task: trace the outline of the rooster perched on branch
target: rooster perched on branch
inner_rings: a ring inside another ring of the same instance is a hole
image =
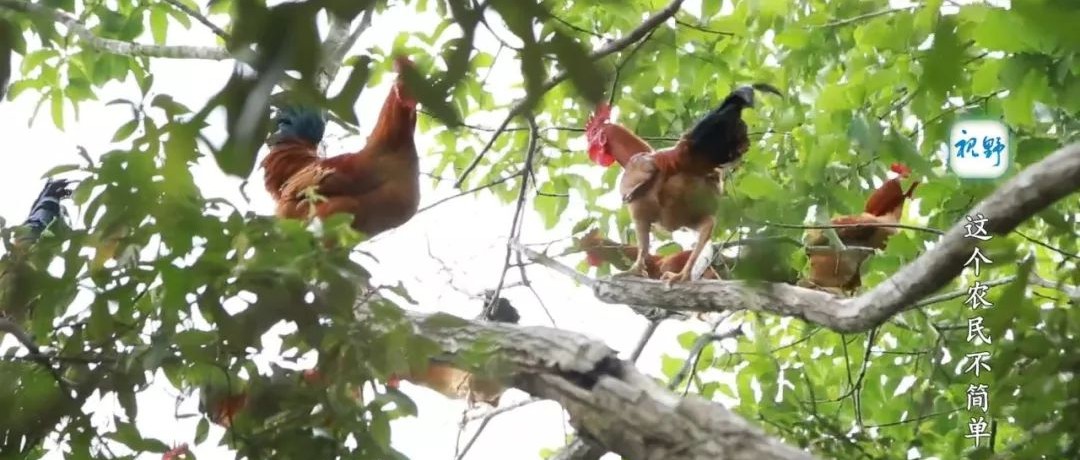
[[[292,106],[281,111],[277,117],[277,131],[267,140],[272,150],[263,161],[265,187],[277,203],[276,215],[285,218],[308,219],[312,214],[323,219],[338,212],[353,215],[352,227],[370,237],[403,224],[415,215],[419,202],[419,162],[413,136],[416,122],[416,101],[407,89],[401,76],[402,69],[413,64],[403,56],[395,59],[395,68],[399,76],[386,99],[365,147],[361,151],[320,159],[317,148],[325,129],[325,121],[320,111]],[[323,199],[311,200],[306,198],[310,189]]]
[[[897,233],[896,227],[870,226],[853,226],[834,229],[844,246],[853,246],[861,249],[844,249],[824,247],[830,243],[823,230],[809,228],[806,233],[807,251],[810,263],[810,276],[799,284],[832,292],[841,291],[852,292],[861,286],[860,267],[874,249],[884,249],[888,238]],[[910,170],[904,165],[895,162],[890,169],[898,176],[884,182],[868,199],[861,215],[839,216],[831,220],[831,225],[876,224],[898,224],[901,218],[905,201],[910,198],[919,182],[914,181],[905,193],[899,181],[910,176]]]
[[[698,233],[698,241],[688,258],[695,262],[711,236],[715,225],[714,216],[722,189],[723,168],[738,161],[750,147],[747,127],[740,114],[745,107],[753,107],[755,89],[782,95],[776,88],[762,83],[738,88],[726,97],[720,105],[701,119],[670,149],[655,151],[643,140],[624,127],[609,122],[610,107],[601,105],[586,125],[590,159],[605,167],[616,161],[625,169],[620,184],[620,191],[633,219],[639,247],[636,260],[627,273],[648,277],[647,262],[649,252],[651,226],[656,223],[671,231],[686,227],[695,229]],[[680,271],[661,273],[661,279],[676,282],[688,280],[693,265],[692,261],[684,265]]]

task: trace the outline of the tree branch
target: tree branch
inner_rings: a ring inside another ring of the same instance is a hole
[[[755,283],[744,281],[700,281],[669,286],[659,281],[628,277],[594,280],[519,245],[524,254],[539,263],[553,268],[592,288],[596,297],[603,302],[630,305],[647,305],[674,311],[716,312],[728,310],[752,310],[799,318],[841,332],[860,332],[876,327],[895,315],[917,306],[919,301],[949,283],[962,271],[978,240],[964,237],[966,221],[962,220],[946,232],[933,248],[872,289],[855,298],[845,299],[823,292],[779,283]],[[1022,171],[969,211],[969,215],[983,214],[988,220],[986,228],[991,235],[1004,236],[1028,218],[1062,198],[1080,189],[1080,142],[1064,147]],[[1067,294],[1077,294],[1071,288]]]
[[[809,454],[774,440],[721,405],[695,396],[680,398],[637,370],[630,362],[619,359],[616,351],[581,334],[540,326],[523,327],[460,319],[443,313],[427,314],[405,311],[403,315],[423,336],[438,343],[449,356],[459,356],[478,346],[493,349],[500,368],[509,370],[508,375],[485,377],[502,377],[518,388],[534,396],[558,402],[568,411],[576,428],[627,459],[785,459],[811,459]],[[358,303],[356,310],[358,321],[374,326],[373,314],[366,304]],[[469,371],[483,375],[484,369],[471,365]]]
[[[225,48],[189,46],[162,46],[141,44],[100,37],[91,32],[89,28],[76,17],[68,13],[23,0],[0,0],[0,8],[49,18],[65,26],[78,37],[87,46],[98,51],[119,55],[181,59],[225,60],[234,58]]]
[[[896,8],[889,8],[848,18],[838,20],[817,26],[822,28],[837,27],[847,25],[864,20],[904,11],[919,9],[925,5],[913,5],[909,6]]]
[[[319,89],[325,92],[336,76],[344,61],[344,57],[363,33],[371,26],[375,6],[373,2],[363,13],[360,21],[350,33],[351,21],[345,21],[334,15],[330,14],[330,28],[323,46],[324,57],[322,66],[319,73],[319,80],[318,85]]]
[[[622,50],[642,39],[661,24],[675,15],[683,3],[683,0],[672,0],[667,6],[647,19],[640,25],[621,38],[612,41],[590,53],[588,58],[595,61]],[[526,111],[530,97],[537,97],[546,93],[562,82],[569,78],[569,73],[564,69],[543,84],[540,95],[529,95],[515,103],[510,109],[503,121],[491,136],[488,141],[473,160],[463,171],[455,184],[455,188],[461,188],[468,177],[491,149],[498,138],[507,128],[512,120]]]
[[[204,25],[216,35],[225,40],[230,38],[229,34],[221,28],[209,20],[207,16],[196,10],[177,0],[164,0],[169,4],[188,15]]]

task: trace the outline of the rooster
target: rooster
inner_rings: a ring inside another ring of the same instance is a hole
[[[648,277],[647,262],[649,252],[651,226],[656,223],[671,231],[686,227],[695,229],[698,233],[698,241],[688,258],[694,262],[710,238],[715,225],[714,215],[722,189],[723,168],[737,162],[747,151],[750,145],[746,124],[741,118],[742,109],[754,106],[755,89],[782,95],[777,89],[767,84],[739,87],[726,97],[721,104],[696,123],[672,148],[656,152],[642,139],[620,125],[609,123],[610,106],[600,105],[585,127],[590,159],[605,167],[616,161],[624,168],[619,189],[634,222],[638,245],[636,260],[626,273]],[[693,263],[687,263],[679,272],[663,272],[660,278],[672,283],[688,280]]]
[[[606,262],[622,270],[626,270],[637,257],[638,247],[620,244],[602,237],[598,230],[594,229],[583,237],[578,243],[578,247],[586,252],[586,260],[589,266],[597,267]],[[691,250],[685,250],[667,256],[647,255],[645,262],[645,269],[648,279],[659,279],[663,273],[681,271],[686,264],[690,263]],[[701,277],[703,279],[720,279],[719,275],[712,267],[708,267]]]
[[[436,391],[451,399],[465,398],[470,407],[481,401],[496,408],[506,387],[496,379],[483,378],[433,358],[423,373],[394,374],[390,378],[386,386],[397,389],[401,380],[406,380]],[[499,297],[489,313],[485,313],[484,320],[507,324],[517,324],[520,319],[519,313],[506,299]]]
[[[822,229],[808,229],[806,235],[807,251],[810,263],[810,276],[801,285],[833,292],[853,292],[861,286],[860,267],[871,252],[863,250],[846,250],[820,247],[830,244]],[[882,224],[895,224],[900,221],[905,201],[911,197],[919,183],[915,180],[905,192],[899,182],[910,176],[910,170],[904,165],[895,162],[890,169],[898,176],[886,181],[870,195],[861,215],[839,216],[831,220],[831,225],[847,225],[873,223]],[[837,234],[843,245],[884,250],[888,238],[897,233],[897,228],[876,226],[852,226],[835,228]]]
[[[415,215],[419,204],[419,163],[414,137],[416,118],[416,101],[405,86],[401,72],[414,64],[403,56],[395,59],[395,68],[399,76],[386,99],[365,147],[358,152],[321,159],[317,151],[325,129],[325,121],[320,111],[301,107],[291,107],[281,110],[276,118],[277,130],[267,141],[272,150],[262,162],[265,187],[277,203],[276,215],[283,218],[308,219],[312,213],[322,219],[337,213],[347,213],[353,216],[352,228],[370,237],[404,224]],[[323,197],[317,200],[306,199],[308,189]]]
[[[31,284],[27,280],[36,270],[41,270],[32,259],[31,246],[54,221],[62,220],[63,210],[60,201],[71,195],[68,181],[61,179],[53,181],[48,181],[32,205],[28,216],[22,227],[16,229],[14,244],[8,248],[8,256],[0,261],[0,317],[8,317],[18,325],[26,320],[33,308],[37,294],[28,288]]]

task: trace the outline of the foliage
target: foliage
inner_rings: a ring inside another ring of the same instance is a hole
[[[1016,1],[1010,10],[983,5],[944,8],[942,0],[891,10],[886,0],[702,1],[700,11],[685,8],[638,43],[597,61],[586,50],[633,29],[660,6],[650,0],[547,2],[492,0],[487,16],[472,1],[416,0],[406,6],[447,18],[429,34],[397,37],[392,49],[371,48],[349,56],[344,85],[333,97],[321,94],[317,14],[326,9],[342,20],[356,19],[372,2],[317,0],[272,6],[253,0],[212,1],[208,11],[228,20],[226,48],[257,72],[237,72],[204,108],[186,108],[155,86],[147,55],[108,53],[59,32],[53,18],[10,7],[21,0],[1,0],[0,25],[22,32],[0,46],[0,82],[9,49],[19,56],[7,97],[39,97],[58,129],[66,126],[65,109],[100,104],[95,93],[114,81],[138,86],[143,99],[107,102],[130,106],[134,117],[115,131],[116,150],[52,172],[79,171],[86,176],[73,194],[85,220],[43,239],[26,265],[35,307],[27,328],[40,343],[51,344],[71,380],[115,397],[124,410],[104,436],[137,452],[165,452],[169,445],[142,437],[134,427],[135,397],[158,371],[177,387],[223,397],[241,391],[266,395],[278,405],[236,421],[225,441],[249,458],[351,455],[361,458],[397,458],[389,444],[389,420],[415,412],[405,396],[377,389],[374,399],[355,401],[349,389],[428,358],[433,346],[402,325],[396,304],[378,299],[373,323],[356,324],[350,311],[368,273],[348,255],[357,238],[338,218],[313,234],[299,223],[241,214],[228,202],[204,199],[190,166],[209,153],[224,172],[247,178],[269,126],[270,93],[276,84],[327,107],[343,122],[356,122],[353,104],[365,86],[384,77],[393,51],[407,51],[422,70],[410,76],[428,113],[418,124],[439,143],[436,176],[453,175],[467,189],[499,181],[522,166],[529,130],[515,125],[498,135],[470,124],[470,115],[507,107],[485,87],[485,73],[511,53],[519,60],[525,97],[519,116],[537,116],[542,135],[532,208],[553,229],[569,209],[581,209],[607,234],[629,234],[626,210],[596,204],[617,184],[618,168],[592,175],[585,154],[570,149],[595,102],[611,96],[621,121],[658,146],[666,146],[737,84],[764,80],[792,95],[783,102],[767,99],[745,116],[757,140],[727,187],[714,240],[766,234],[799,238],[801,230],[768,226],[855,211],[891,161],[904,161],[926,182],[918,191],[918,219],[929,227],[948,228],[999,182],[964,183],[943,172],[941,151],[949,123],[965,112],[1003,118],[1014,131],[1015,172],[1076,137],[1080,107],[1080,44],[1070,0]],[[709,348],[699,367],[735,372],[732,384],[695,377],[693,388],[709,398],[719,392],[738,401],[735,410],[786,441],[828,458],[898,458],[912,447],[925,457],[956,458],[969,447],[965,393],[971,377],[957,374],[957,361],[973,349],[958,326],[971,314],[960,298],[913,310],[866,334],[840,335],[796,321],[747,314],[756,332],[723,357]],[[1018,458],[1076,458],[1077,359],[1070,349],[1080,328],[1059,292],[1027,286],[1022,276],[991,294],[995,307],[982,312],[993,335],[990,415],[998,423],[994,447]],[[1078,202],[1060,202],[1012,234],[985,245],[993,263],[979,278],[988,281],[1019,273],[1017,261],[1032,255],[1034,274],[1075,285],[1080,282],[1075,255]],[[177,3],[199,12],[196,2],[87,2],[47,0],[37,4],[78,16],[100,38],[168,43],[170,29],[200,27]],[[24,408],[56,406],[38,427],[9,421],[33,441],[55,431],[77,458],[89,458],[99,437],[85,416],[59,422],[72,414],[40,367],[5,356],[0,389]],[[329,389],[303,385],[285,369],[262,377],[249,358],[262,333],[282,319],[299,325],[282,347],[290,358],[317,348],[320,368],[333,378]],[[924,250],[933,234],[904,231],[872,262],[863,284],[875,285]],[[229,140],[218,148],[201,137],[209,113],[220,106],[226,110]],[[505,180],[483,190],[511,204],[521,192],[521,180]],[[800,250],[769,251],[768,263],[803,268],[805,258]],[[497,18],[506,29],[494,49],[474,39]],[[568,81],[548,87],[549,78],[565,69]],[[79,293],[89,294],[89,304],[68,308]],[[673,376],[680,363],[670,357],[663,369]],[[0,447],[19,448],[20,439],[0,439]],[[965,289],[972,279],[960,279],[952,288]],[[205,441],[205,421],[193,437]],[[964,455],[986,459],[985,448]],[[340,243],[324,250],[326,238]]]

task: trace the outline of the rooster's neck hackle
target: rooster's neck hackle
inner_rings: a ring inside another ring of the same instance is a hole
[[[416,122],[416,110],[404,82],[399,78],[389,92],[382,107],[376,123],[368,139],[368,145],[377,145],[391,148],[404,147],[415,147],[414,140],[414,134]]]

